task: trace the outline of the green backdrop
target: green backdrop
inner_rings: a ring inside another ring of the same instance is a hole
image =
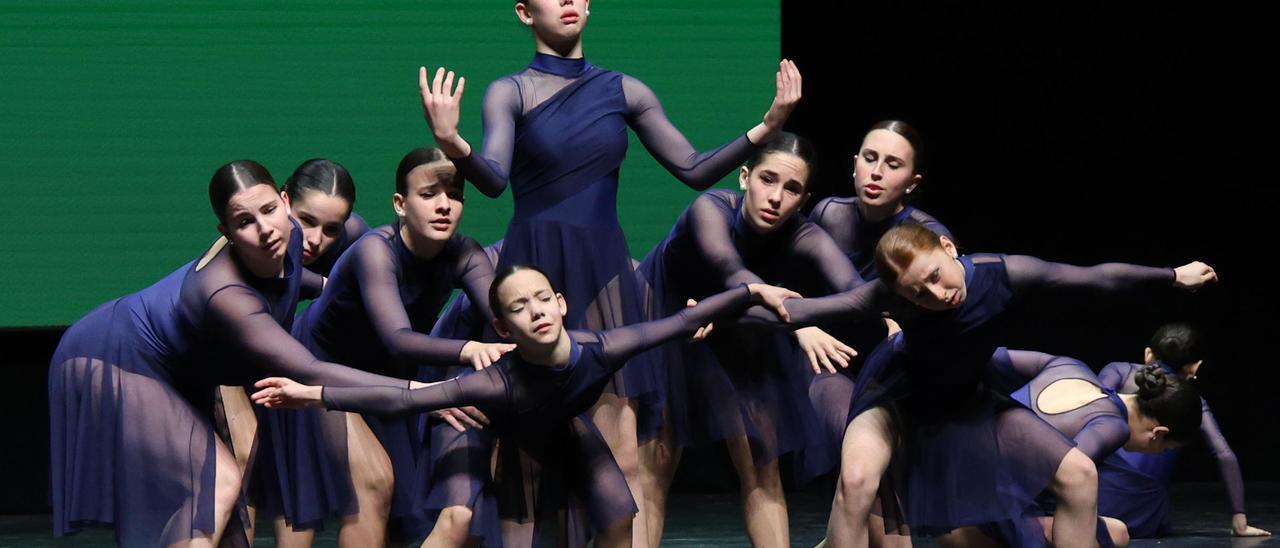
[[[218,2],[68,2],[43,0],[0,3],[0,321],[0,327],[68,325],[98,303],[140,289],[196,257],[217,234],[205,187],[217,166],[242,157],[261,161],[281,183],[300,162],[316,156],[336,160],[350,169],[358,186],[357,210],[374,225],[390,222],[394,168],[404,151],[432,143],[417,97],[416,68],[444,64],[468,77],[461,132],[478,146],[480,101],[488,81],[521,69],[533,55],[532,40],[511,12],[511,2],[440,1]],[[719,146],[758,122],[771,101],[780,40],[779,3],[770,0],[636,1],[615,3],[596,0],[585,39],[585,52],[592,63],[636,76],[656,90],[672,120],[699,149]],[[643,256],[662,236],[695,194],[670,176],[645,152],[633,135],[619,195],[619,212],[635,256]],[[511,213],[510,192],[492,200],[471,189],[461,230],[484,243],[500,238]]]

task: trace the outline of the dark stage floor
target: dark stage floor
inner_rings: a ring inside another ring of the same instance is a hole
[[[1264,547],[1280,547],[1280,538],[1250,539],[1233,539],[1227,535],[1228,518],[1222,488],[1216,484],[1180,484],[1174,488],[1176,536],[1155,540],[1135,540],[1131,546],[1191,547],[1228,546],[1241,548]],[[732,494],[714,495],[679,494],[672,497],[668,529],[664,546],[746,546],[737,500]],[[56,539],[51,536],[47,515],[0,516],[0,547],[113,546],[110,531],[89,531],[73,537]],[[797,546],[812,546],[824,535],[827,506],[814,498],[799,493],[789,497],[793,543]],[[1257,526],[1280,533],[1280,483],[1248,484],[1246,488],[1251,519]],[[315,546],[332,546],[336,544],[335,530],[331,528],[319,538]],[[255,546],[270,547],[274,545],[270,538],[259,538]],[[928,539],[917,539],[916,546],[935,546]]]

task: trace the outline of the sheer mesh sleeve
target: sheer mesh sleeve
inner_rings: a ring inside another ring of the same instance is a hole
[[[1243,481],[1237,458],[1225,439],[1214,416],[1209,407],[1206,400],[1202,399],[1202,413],[1201,428],[1202,434],[1212,453],[1218,463],[1222,480],[1227,491],[1230,508],[1232,513],[1245,513],[1245,507]]]
[[[365,219],[356,212],[352,211],[344,225],[343,229],[345,233],[345,238],[348,246],[352,245],[362,236],[371,229]]]
[[[479,151],[473,147],[468,157],[453,160],[460,173],[482,193],[491,198],[499,196],[507,187],[514,152],[515,126],[521,111],[521,99],[517,83],[510,78],[502,78],[491,83],[483,99],[482,120],[484,131],[483,144]]]
[[[302,271],[299,294],[299,298],[303,300],[308,300],[318,298],[321,294],[324,286],[325,280],[324,276],[305,268]]]
[[[222,335],[228,343],[239,349],[247,359],[247,363],[262,369],[264,373],[287,376],[305,384],[322,384],[340,386],[369,385],[407,387],[407,380],[378,375],[336,364],[319,360],[275,321],[257,292],[244,285],[228,285],[217,290],[209,297],[206,314],[213,325],[213,331]]]
[[[794,256],[801,259],[822,276],[830,293],[847,291],[863,284],[863,280],[851,262],[828,233],[815,224],[809,223],[798,231],[792,247]]]
[[[784,323],[770,310],[762,306],[752,306],[739,322],[745,325],[752,325],[794,329],[818,324],[839,322],[844,323],[873,320],[878,320],[881,312],[887,310],[892,295],[882,281],[876,280],[844,292],[819,298],[788,299],[784,302],[784,306],[791,318],[789,323]]]
[[[475,406],[488,411],[496,410],[504,407],[509,398],[505,378],[496,366],[484,370],[443,381],[424,388],[415,389],[371,386],[351,386],[347,387],[323,386],[322,399],[327,409],[383,415],[393,415],[464,406]]]
[[[462,249],[453,275],[455,287],[461,287],[468,298],[471,308],[476,308],[486,321],[494,319],[489,305],[488,292],[495,275],[493,264],[483,248],[471,238],[462,238]]]
[[[1098,375],[1099,381],[1103,387],[1115,391],[1120,392],[1125,385],[1133,368],[1131,364],[1124,362],[1113,362],[1104,367]]]
[[[1024,384],[1032,379],[1045,369],[1054,356],[1045,353],[1033,351],[1015,350],[1009,349],[1007,353],[1009,358],[1008,363],[1011,367],[1011,374]]]
[[[1077,448],[1095,462],[1100,462],[1123,446],[1128,439],[1129,431],[1126,419],[1118,416],[1110,415],[1103,415],[1094,418],[1088,422],[1074,438]]]
[[[651,89],[635,78],[623,76],[622,83],[628,109],[628,121],[643,145],[660,164],[679,180],[694,189],[705,190],[746,161],[756,148],[747,138],[745,133],[732,141],[708,152],[699,153],[668,119],[658,99]]]
[[[1111,292],[1145,288],[1172,287],[1174,280],[1173,270],[1169,268],[1156,268],[1120,263],[1109,263],[1088,267],[1046,262],[1034,257],[1022,255],[1010,255],[1005,258],[1009,280],[1015,291],[1034,289],[1080,289]]]
[[[397,277],[391,266],[394,262],[392,249],[386,240],[379,238],[364,238],[347,252],[356,254],[348,260],[356,261],[355,273],[359,289],[371,326],[393,359],[416,365],[422,362],[445,364],[457,364],[462,348],[467,341],[432,337],[413,330],[401,297]]]
[[[909,218],[913,222],[922,226],[941,236],[945,236],[954,242],[955,238],[951,232],[939,221],[934,217],[924,212],[914,208]]]
[[[605,358],[616,369],[621,367],[629,359],[638,353],[681,336],[690,336],[700,327],[720,317],[741,311],[749,303],[750,293],[744,285],[704,299],[694,306],[663,319],[635,324],[600,332],[600,340]]]
[[[733,241],[731,226],[733,215],[733,206],[722,197],[713,192],[704,194],[695,199],[690,206],[687,219],[689,232],[694,244],[709,266],[715,270],[716,276],[722,279],[725,288],[732,288],[742,284],[765,283],[762,279],[747,268]]]

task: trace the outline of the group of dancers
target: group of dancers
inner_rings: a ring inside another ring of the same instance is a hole
[[[483,98],[483,142],[475,148],[458,131],[465,80],[442,68],[418,73],[424,113],[438,148],[413,148],[399,163],[394,180],[394,224],[372,228],[355,212],[355,183],[340,163],[322,159],[306,161],[280,186],[263,166],[247,159],[228,163],[213,173],[208,193],[221,235],[201,256],[146,289],[99,306],[67,330],[49,367],[54,532],[108,524],[124,546],[248,545],[259,517],[271,518],[278,546],[309,546],[317,528],[337,522],[339,544],[659,546],[667,494],[683,448],[723,441],[737,475],[747,533],[754,546],[790,545],[779,455],[792,454],[797,481],[831,500],[826,546],[909,545],[911,533],[937,536],[945,545],[1110,545],[1167,532],[1170,451],[1204,434],[1220,458],[1236,535],[1269,534],[1246,521],[1239,468],[1192,381],[1201,362],[1197,335],[1184,325],[1166,326],[1151,339],[1144,364],[1112,363],[1099,375],[1075,359],[1002,347],[1010,304],[1038,291],[1094,294],[1198,288],[1217,279],[1212,267],[1196,261],[1174,269],[1118,264],[1078,267],[1017,255],[961,253],[949,229],[907,202],[922,180],[922,139],[908,123],[887,120],[871,127],[855,154],[853,198],[827,198],[802,215],[815,162],[812,144],[781,129],[801,97],[801,75],[790,60],[779,63],[774,100],[759,123],[717,149],[699,153],[667,118],[654,93],[637,79],[589,64],[581,46],[590,3],[579,0],[516,1],[518,21],[530,28],[537,51],[526,69],[491,83]],[[701,193],[642,261],[634,263],[615,212],[620,165],[626,153],[629,127],[666,171]],[[492,199],[510,186],[516,206],[504,239],[486,247],[458,232],[467,182]],[[742,191],[706,189],[735,171]]]

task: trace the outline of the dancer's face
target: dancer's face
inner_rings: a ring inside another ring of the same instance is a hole
[[[495,332],[523,348],[546,348],[556,345],[563,330],[563,317],[568,311],[563,295],[555,292],[547,278],[535,270],[521,270],[503,279],[496,293],[501,306],[501,315],[494,320]]]
[[[885,129],[875,129],[866,135],[861,145],[854,169],[854,177],[855,189],[858,199],[870,207],[901,206],[909,189],[919,183],[921,176],[915,173],[914,150],[910,143],[901,135]]]
[[[283,201],[272,185],[260,184],[238,191],[228,201],[223,222],[218,228],[231,242],[240,258],[249,264],[259,266],[255,271],[267,270],[265,266],[283,263],[292,229],[288,205]]]
[[[917,305],[928,310],[945,310],[959,307],[967,297],[964,267],[958,259],[958,253],[953,241],[941,236],[942,246],[926,252],[919,252],[904,271],[899,275],[895,290],[900,295]]]
[[[806,186],[810,171],[809,164],[795,154],[775,152],[766,155],[753,169],[740,168],[740,185],[744,192],[743,215],[750,228],[758,233],[769,233],[786,223],[793,215],[797,213],[808,197]]]
[[[303,264],[310,265],[331,248],[343,231],[345,223],[351,212],[351,203],[341,197],[312,190],[303,190],[297,200],[292,200],[286,192],[281,191],[281,198],[291,211],[294,218],[302,229],[303,235]]]
[[[397,194],[393,195],[393,204],[402,223],[414,236],[428,240],[444,242],[453,236],[463,212],[463,192],[461,180],[456,177],[456,169],[451,161],[446,160],[420,165],[406,175],[406,195]]]
[[[531,27],[536,36],[545,43],[554,44],[578,40],[586,25],[588,17],[586,13],[589,8],[589,0],[527,0],[515,3],[515,12],[521,23]]]

